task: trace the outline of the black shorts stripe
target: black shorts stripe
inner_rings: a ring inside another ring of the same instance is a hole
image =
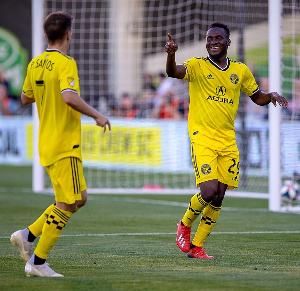
[[[78,160],[79,159],[75,158],[76,165],[77,177],[78,191],[79,194],[81,191],[80,180],[79,171],[78,164]]]
[[[75,168],[77,168],[75,162],[76,159],[73,157],[70,158],[72,174],[73,184],[73,188],[74,194],[78,194],[79,193],[78,188],[78,178],[79,180],[78,173],[78,169]]]
[[[76,167],[75,160],[74,158],[71,158],[72,160],[74,175],[74,182],[75,180],[74,186],[75,190],[74,193],[77,194],[78,192],[77,177]]]
[[[76,193],[75,190],[75,184],[74,177],[73,162],[72,157],[70,157],[70,161],[72,174],[73,185],[73,189],[74,193]]]

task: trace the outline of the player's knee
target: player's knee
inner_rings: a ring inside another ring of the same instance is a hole
[[[87,202],[87,191],[85,190],[83,191],[82,192],[82,199],[79,201],[77,201],[77,207],[78,209],[84,206],[85,206],[85,205]]]
[[[213,200],[217,193],[215,191],[211,190],[209,191],[201,192],[201,195],[204,201],[209,202],[211,202]]]
[[[211,202],[215,196],[216,197],[218,194],[218,185],[213,179],[212,181],[208,181],[203,183],[200,185],[201,195],[204,201],[209,202]]]
[[[224,199],[225,193],[217,193],[219,194],[215,195],[211,201],[211,204],[216,207],[221,207],[223,199]]]

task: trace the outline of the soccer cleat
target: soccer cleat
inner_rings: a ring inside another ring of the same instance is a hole
[[[28,261],[25,266],[25,272],[27,277],[35,276],[42,277],[65,277],[61,274],[57,273],[53,270],[52,270],[47,262],[41,265],[35,265]]]
[[[187,257],[188,255],[188,258],[205,259],[214,259],[214,257],[213,256],[209,256],[207,255],[202,247],[197,247],[197,246],[195,247],[190,249],[190,252],[189,250]]]
[[[177,225],[178,226],[177,231],[177,238],[176,240],[177,244],[181,251],[185,252],[189,252],[190,248],[190,243],[191,227],[188,227],[181,224],[181,221],[183,220],[180,220]]]
[[[17,246],[17,247],[19,250],[21,256],[24,261],[27,262],[30,258],[32,254],[32,248],[33,244],[32,242],[28,242],[24,237],[22,233],[22,230],[18,230],[12,234],[10,240],[13,245]]]

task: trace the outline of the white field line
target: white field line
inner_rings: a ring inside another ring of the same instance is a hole
[[[96,237],[117,236],[151,236],[172,235],[176,235],[176,232],[170,232],[166,233],[115,233],[85,234],[79,234],[61,235],[61,237]],[[211,235],[228,235],[226,234],[234,235],[232,234],[239,235],[260,234],[300,234],[300,231],[244,231],[238,232],[232,231],[234,232],[212,232]],[[8,239],[11,237],[7,236],[0,236],[0,239]]]
[[[146,195],[144,194],[151,195],[173,195],[171,196],[178,195],[194,195],[197,189],[167,189],[157,190],[134,188],[126,188],[126,192],[123,188],[112,188],[102,189],[88,188],[88,193],[91,195],[111,194],[112,195],[116,194],[119,195]],[[226,197],[247,198],[264,199],[268,199],[270,194],[266,193],[248,192],[228,190],[226,192]],[[27,193],[33,192],[31,188],[4,187],[3,187],[0,187],[0,192],[14,192]],[[46,188],[39,194],[54,195],[53,188]]]
[[[186,203],[159,200],[147,199],[142,199],[126,198],[122,198],[112,197],[112,201],[123,202],[133,203],[150,204],[159,205],[174,206],[187,208],[189,204],[188,202]],[[264,208],[242,208],[226,207],[222,207],[222,211],[245,211],[264,212],[268,212],[268,209]]]
[[[151,236],[170,235],[176,235],[176,232],[170,232],[168,233],[122,233],[102,234],[84,234],[64,235],[61,236],[65,237],[77,237],[88,236],[92,237],[94,236],[98,237],[111,236]],[[300,233],[300,231],[247,231],[243,232],[212,232],[211,235],[233,234],[237,234],[241,235],[246,234],[296,234]]]

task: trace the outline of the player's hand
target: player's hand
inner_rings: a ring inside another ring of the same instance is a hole
[[[111,130],[111,126],[110,122],[107,117],[103,116],[105,115],[100,114],[96,119],[95,117],[96,125],[104,128],[104,132],[106,132],[107,127],[107,125],[110,132]]]
[[[284,108],[287,108],[288,106],[288,102],[284,97],[280,95],[276,92],[272,92],[270,93],[271,99],[271,101],[276,108],[277,104],[277,103]]]
[[[173,54],[178,50],[178,45],[173,42],[175,41],[173,41],[171,36],[169,32],[168,34],[169,42],[167,42],[165,46],[165,50],[167,53],[172,55]]]

